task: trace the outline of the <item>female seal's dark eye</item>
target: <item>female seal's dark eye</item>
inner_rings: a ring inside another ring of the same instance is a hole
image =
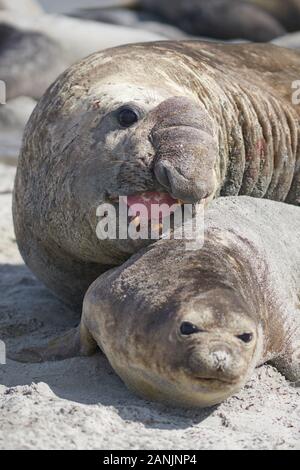
[[[139,118],[137,112],[132,109],[128,107],[120,110],[118,114],[118,120],[121,126],[126,128],[131,126],[137,122]]]
[[[237,338],[246,343],[247,343],[251,342],[253,338],[253,334],[251,333],[245,333],[236,337],[239,337]]]
[[[195,325],[191,323],[187,322],[183,322],[180,327],[180,331],[182,335],[190,335],[195,333],[200,332],[199,328]]]

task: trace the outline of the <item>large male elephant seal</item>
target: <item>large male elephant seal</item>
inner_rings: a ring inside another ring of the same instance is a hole
[[[26,129],[16,177],[13,209],[16,235],[20,250],[26,262],[35,274],[61,298],[80,310],[83,297],[91,282],[110,267],[119,265],[149,241],[128,239],[100,240],[96,237],[97,207],[104,202],[114,202],[118,196],[128,196],[129,205],[147,200],[173,202],[178,199],[193,204],[219,196],[249,195],[300,204],[300,170],[299,127],[300,105],[293,104],[292,81],[299,80],[300,56],[298,52],[269,45],[222,45],[194,41],[136,44],[108,50],[91,56],[72,67],[55,82],[38,104]],[[157,197],[157,191],[166,193]]]
[[[258,365],[270,360],[290,381],[300,381],[300,208],[276,202],[245,197],[217,199],[205,214],[204,244],[198,247],[184,239],[162,240],[135,255],[122,266],[105,273],[94,282],[86,294],[80,327],[59,340],[54,340],[46,350],[27,351],[19,354],[19,359],[36,361],[79,354],[91,354],[98,344],[115,370],[130,388],[145,397],[183,406],[209,406],[220,402],[240,390]]]

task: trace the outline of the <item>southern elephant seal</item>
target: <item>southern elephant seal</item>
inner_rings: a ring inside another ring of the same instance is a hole
[[[186,32],[195,36],[206,36],[221,39],[245,39],[260,42],[268,41],[284,34],[285,30],[278,20],[269,13],[258,7],[250,1],[232,0],[171,0],[140,0],[142,7],[149,11],[160,15],[167,21],[178,26]]]
[[[93,280],[110,267],[119,265],[149,241],[125,239],[99,240],[96,235],[96,208],[104,202],[114,203],[119,196],[129,196],[129,205],[156,197],[156,192],[165,192],[163,199],[195,204],[218,196],[249,195],[300,204],[300,181],[299,122],[300,106],[292,103],[292,82],[299,78],[300,56],[298,52],[269,45],[227,45],[202,43],[197,41],[167,42],[130,45],[95,54],[66,71],[51,87],[36,107],[25,132],[23,148],[20,156],[14,192],[14,218],[17,241],[25,261],[35,274],[62,299],[80,311],[84,294]]]
[[[113,8],[105,9],[101,8],[89,8],[76,10],[69,15],[72,16],[88,20],[96,21],[140,29],[147,30],[161,35],[162,37],[174,40],[188,39],[188,35],[178,28],[170,24],[160,22],[160,17],[152,13],[123,8]]]
[[[82,20],[61,15],[51,14],[44,14],[32,16],[16,15],[9,11],[0,11],[0,22],[6,23],[18,29],[34,31],[47,36],[54,41],[59,44],[63,52],[64,58],[67,59],[67,67],[95,52],[108,48],[130,43],[154,41],[165,39],[165,37],[155,33],[138,29],[112,25],[105,23],[101,23],[94,21]]]
[[[4,81],[6,85],[6,96],[8,100],[21,96],[31,97],[36,99],[40,98],[48,87],[69,65],[59,44],[40,32],[24,30],[15,27],[9,24],[0,22],[0,79]]]
[[[278,0],[241,0],[247,3],[252,4],[260,8],[271,15],[275,18],[289,31],[295,31],[299,30],[300,18],[300,0],[284,0],[286,1]]]
[[[128,387],[144,397],[183,406],[209,406],[219,403],[242,388],[258,365],[270,362],[291,381],[300,381],[300,208],[277,202],[247,197],[218,198],[205,213],[204,246],[190,250],[188,241],[184,239],[162,240],[136,254],[122,266],[109,271],[98,278],[89,289],[84,300],[83,313],[80,326],[62,338],[49,344],[48,348],[21,352],[17,355],[21,361],[37,361],[67,357],[77,354],[91,354],[98,344],[112,366]]]

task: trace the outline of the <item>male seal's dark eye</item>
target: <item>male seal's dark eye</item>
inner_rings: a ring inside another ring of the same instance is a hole
[[[180,327],[180,331],[182,335],[190,335],[195,333],[200,332],[199,328],[195,325],[191,323],[187,322],[183,322]]]
[[[137,112],[130,108],[124,108],[119,111],[118,118],[119,124],[123,127],[129,127],[136,123],[138,121],[139,117],[137,113]]]
[[[251,333],[244,333],[244,334],[237,336],[240,340],[246,343],[247,343],[251,342],[253,338],[253,334]]]

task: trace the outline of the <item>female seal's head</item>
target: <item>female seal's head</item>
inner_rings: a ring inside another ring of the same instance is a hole
[[[232,289],[220,285],[191,299],[178,302],[169,301],[160,309],[147,312],[144,305],[137,303],[132,312],[127,325],[122,325],[122,319],[114,330],[115,340],[122,347],[104,350],[115,369],[130,389],[147,398],[182,406],[206,407],[219,403],[240,390],[253,371],[260,342],[260,333],[246,306]]]

